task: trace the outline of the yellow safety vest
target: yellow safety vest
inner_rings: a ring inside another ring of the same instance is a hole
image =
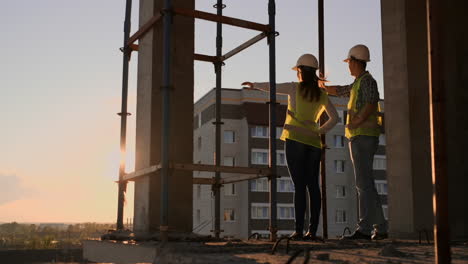
[[[355,129],[351,129],[345,128],[345,136],[349,139],[355,136],[361,135],[370,136],[374,136],[379,137],[381,129],[380,127],[382,123],[381,119],[376,112],[380,112],[380,108],[378,105],[378,110],[374,113],[369,116],[359,127]],[[358,113],[358,110],[356,104],[357,100],[360,90],[360,84],[363,77],[371,74],[365,73],[355,81],[353,85],[350,93],[350,97],[347,108],[348,108],[347,120],[346,124],[349,124],[352,119],[354,115]]]
[[[310,102],[301,95],[299,89],[299,85],[296,86],[296,109],[293,109],[291,103],[291,98],[288,96],[288,111],[285,122],[283,132],[280,139],[284,141],[288,139],[296,141],[319,148],[322,147],[320,138],[318,121],[325,108],[325,105],[328,104],[328,96],[322,89],[319,101]]]

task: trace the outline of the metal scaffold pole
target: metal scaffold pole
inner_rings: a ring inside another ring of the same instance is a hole
[[[321,134],[321,141],[323,146],[322,150],[320,170],[321,174],[321,181],[322,203],[322,226],[323,238],[326,239],[328,238],[328,231],[327,208],[327,203],[326,180],[326,168],[325,164],[326,158],[326,138],[325,134]],[[324,78],[325,74],[325,68],[324,39],[324,0],[318,0],[318,16],[319,48],[319,67],[320,77]],[[323,119],[320,121],[323,122]]]
[[[446,89],[444,82],[444,45],[443,24],[445,20],[443,8],[444,2],[437,0],[426,0],[427,8],[428,57],[429,70],[429,91],[431,144],[431,155],[432,171],[433,193],[434,233],[435,259],[435,264],[446,264],[451,263],[450,240],[448,192],[449,187],[447,161],[448,163],[446,121],[447,118],[446,111],[447,106]]]
[[[124,26],[124,30],[123,57],[122,91],[121,107],[121,111],[119,114],[121,118],[120,147],[120,160],[119,173],[118,196],[117,228],[117,230],[124,230],[124,225],[123,220],[125,195],[127,184],[123,179],[125,172],[126,140],[127,118],[128,115],[127,110],[128,84],[129,67],[129,63],[131,51],[127,45],[129,38],[130,34],[131,22],[131,14],[132,0],[126,0],[126,6]]]
[[[277,183],[277,178],[276,137],[276,61],[275,51],[276,53],[275,39],[276,35],[275,28],[275,0],[269,0],[268,5],[269,22],[270,30],[268,37],[269,49],[269,72],[270,90],[269,113],[269,166],[271,170],[269,191],[270,199],[270,221],[269,225],[270,233],[270,241],[276,241],[277,237],[277,197],[276,193]]]
[[[218,59],[214,64],[215,68],[216,80],[216,92],[215,115],[215,142],[216,146],[215,155],[215,165],[220,167],[221,163],[221,125],[223,124],[221,121],[221,88],[222,74],[221,70],[222,66],[222,62]],[[220,190],[221,186],[220,184],[221,172],[215,172],[215,182],[213,186],[213,190],[215,199],[215,213],[214,230],[213,230],[215,238],[219,238],[221,230],[220,229],[220,218],[221,214],[220,210],[221,204]],[[222,56],[222,23],[217,22],[216,33],[216,57],[219,58]],[[217,0],[217,2],[214,6],[217,10],[217,15],[222,16],[222,9],[224,8],[222,0]]]
[[[160,227],[161,241],[165,242],[168,241],[168,222],[169,190],[169,177],[170,173],[169,162],[169,152],[170,130],[170,97],[171,81],[170,76],[171,48],[172,12],[172,0],[164,0],[164,6],[165,10],[163,20],[163,56],[162,60],[163,64],[162,89],[162,123],[161,146],[161,212]]]

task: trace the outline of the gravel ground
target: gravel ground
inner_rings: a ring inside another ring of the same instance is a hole
[[[276,249],[274,254],[272,254],[273,243],[266,241],[239,241],[204,243],[170,243],[160,250],[160,258],[153,262],[157,264],[176,263],[202,263],[206,264],[213,263],[222,263],[245,264],[256,263],[283,264],[288,262],[294,254],[298,255],[291,263],[303,263],[307,256],[305,252],[309,252],[309,263],[362,264],[434,263],[434,246],[430,244],[420,244],[416,241],[409,241],[387,240],[378,242],[360,241],[343,242],[336,240],[328,240],[324,243],[304,242],[290,242],[288,253],[286,253],[286,242],[281,242]],[[459,243],[452,246],[452,264],[468,263],[468,243]]]

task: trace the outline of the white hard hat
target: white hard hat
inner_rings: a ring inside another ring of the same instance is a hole
[[[346,62],[350,60],[350,59],[354,59],[363,61],[368,62],[370,61],[370,53],[368,47],[364,45],[360,44],[351,48],[348,53],[348,57],[344,60]]]
[[[317,59],[314,55],[310,54],[304,54],[298,58],[296,65],[291,69],[298,71],[297,70],[297,68],[300,66],[306,66],[311,67],[317,69],[319,68]]]

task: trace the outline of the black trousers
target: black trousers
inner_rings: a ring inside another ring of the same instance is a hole
[[[286,139],[285,150],[288,167],[289,172],[295,187],[294,199],[295,213],[295,228],[296,232],[302,233],[304,229],[304,220],[306,209],[306,188],[309,193],[310,217],[310,221],[308,231],[315,235],[316,234],[319,221],[321,206],[321,194],[319,186],[319,172],[321,156],[321,149],[295,141]]]

